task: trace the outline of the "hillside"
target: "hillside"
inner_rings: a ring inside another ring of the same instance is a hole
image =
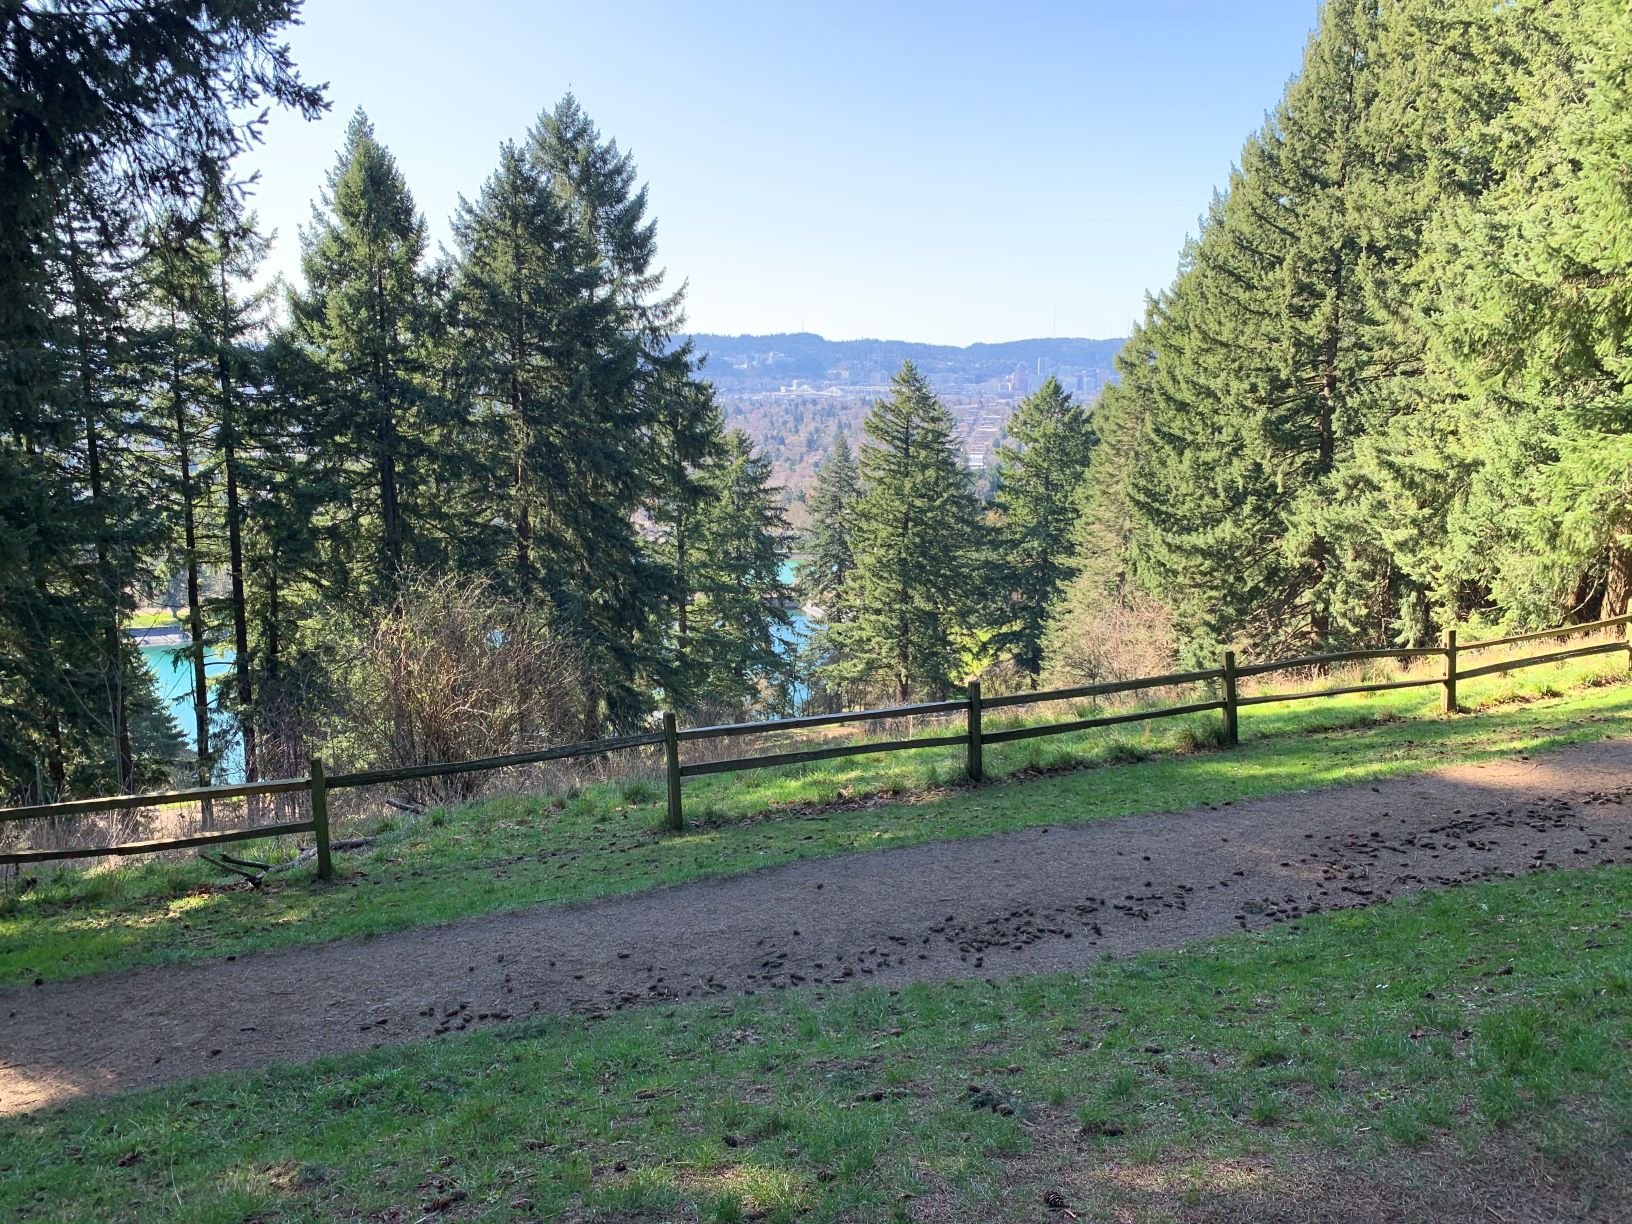
[[[699,352],[708,357],[704,370],[723,396],[780,391],[803,382],[814,388],[881,389],[903,360],[913,360],[941,393],[982,390],[994,395],[1014,393],[1019,383],[1033,386],[1050,372],[1060,377],[1069,390],[1091,394],[1111,378],[1112,360],[1123,339],[1045,338],[974,344],[964,347],[892,340],[829,340],[812,333],[728,336],[702,333],[691,337]]]
[[[1002,440],[1015,403],[1053,374],[1079,400],[1093,401],[1114,376],[1113,361],[1123,339],[1040,338],[956,346],[889,340],[829,340],[811,333],[730,336],[700,333],[690,337],[704,361],[702,374],[714,383],[729,425],[742,428],[772,459],[776,481],[786,487],[794,526],[803,526],[802,500],[837,427],[857,436],[868,407],[886,393],[890,376],[907,360],[915,362],[952,413],[971,468],[982,472],[993,447]]]

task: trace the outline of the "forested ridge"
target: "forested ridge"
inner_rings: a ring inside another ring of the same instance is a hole
[[[1087,405],[1051,379],[1017,406],[984,501],[929,380],[907,361],[856,437],[835,437],[810,493],[795,591],[820,619],[795,657],[783,565],[794,551],[768,461],[723,415],[664,272],[638,167],[568,94],[504,146],[455,212],[451,250],[437,252],[388,143],[359,111],[315,200],[296,283],[263,287],[261,233],[233,165],[259,128],[234,116],[271,104],[314,115],[327,105],[277,42],[299,7],[290,0],[198,0],[181,6],[54,0],[0,13],[3,431],[0,441],[0,795],[47,799],[216,778],[229,749],[251,778],[296,771],[314,750],[335,762],[429,761],[644,726],[660,707],[696,718],[896,700],[947,695],[978,674],[997,689],[1214,662],[1225,646],[1262,658],[1352,645],[1419,644],[1470,621],[1529,626],[1628,610],[1632,468],[1625,332],[1632,314],[1632,17],[1613,0],[1328,0],[1302,63],[1117,359],[1118,381]],[[193,677],[193,725],[178,733],[128,632],[138,606],[178,591]],[[219,678],[205,675],[206,651],[229,660]]]

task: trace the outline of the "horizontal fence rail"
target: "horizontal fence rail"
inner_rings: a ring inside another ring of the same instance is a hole
[[[219,844],[289,835],[317,831],[317,822],[309,820],[251,827],[236,830],[214,831],[170,839],[125,843],[111,846],[25,851],[0,856],[0,862],[23,863],[73,859],[85,857],[130,856],[183,848],[206,847]]]
[[[1209,669],[1182,673],[1175,673],[1154,677],[1101,683],[1054,690],[1032,691],[984,699],[983,706],[988,709],[1061,700],[1071,700],[1118,694],[1145,689],[1174,686],[1222,679],[1223,669]],[[964,703],[955,703],[961,708]]]
[[[1239,709],[1258,705],[1434,686],[1443,687],[1445,712],[1457,710],[1457,681],[1619,651],[1632,658],[1632,644],[1624,638],[1466,668],[1459,666],[1460,653],[1624,628],[1632,621],[1629,615],[1458,645],[1455,630],[1447,631],[1443,646],[1368,648],[1238,666],[1233,652],[1224,652],[1223,667],[982,698],[979,680],[970,681],[964,698],[843,712],[679,729],[673,712],[665,712],[659,730],[464,761],[326,774],[320,759],[312,759],[309,776],[136,795],[120,795],[0,809],[0,823],[305,792],[310,795],[311,819],[114,845],[0,853],[0,865],[96,857],[129,856],[310,832],[316,835],[317,875],[325,880],[332,875],[327,791],[481,772],[662,746],[667,784],[667,821],[675,831],[684,828],[681,782],[684,778],[801,764],[853,756],[959,746],[966,748],[966,773],[973,782],[983,780],[983,746],[1097,728],[1222,711],[1226,746],[1238,743]],[[964,729],[953,733],[854,742],[725,759],[682,762],[680,746],[685,743],[944,715],[963,715]],[[1194,685],[1217,686],[1209,699],[983,732],[983,711]],[[1308,690],[1239,695],[1238,681],[1284,671],[1323,670],[1346,662],[1443,658],[1443,674]]]
[[[358,787],[465,774],[588,756],[597,756],[614,751],[661,744],[664,738],[661,733],[653,732],[608,738],[528,752],[472,759],[464,762],[415,766],[337,774],[327,779],[329,789]]]
[[[864,741],[860,743],[742,758],[686,764],[680,767],[680,776],[685,777],[804,763],[850,756],[893,752],[914,749],[959,745],[965,742],[966,734],[958,734],[882,741]],[[959,702],[959,707],[964,709],[965,703]]]
[[[967,703],[962,699],[864,710],[795,717],[757,722],[718,725],[677,730],[677,738],[681,742],[792,730],[801,730],[854,722],[934,715],[964,711]]]
[[[1189,704],[1152,710],[1140,710],[1113,715],[1099,716],[1043,725],[1013,728],[984,734],[983,739],[985,743],[1001,743],[1075,731],[1178,716],[1224,709],[1225,703],[1221,700]]]
[[[1444,655],[1444,647],[1417,647],[1413,648],[1386,648],[1345,651],[1324,655],[1307,656],[1238,667],[1235,674],[1244,678],[1280,671],[1325,667],[1351,662],[1385,659],[1402,659]]]
[[[23,820],[77,815],[110,810],[123,810],[210,802],[235,798],[281,794],[309,790],[311,783],[309,778],[271,780],[252,783],[194,788],[185,790],[134,795],[120,795],[14,808],[0,809],[0,823]]]
[[[1475,678],[1507,671],[1594,655],[1628,650],[1627,644],[1620,642],[1608,642],[1516,660],[1503,661],[1466,670],[1459,670],[1457,674],[1459,679]]]
[[[1624,626],[1632,622],[1632,614],[1625,614],[1616,617],[1557,628],[1540,630],[1504,637],[1463,644],[1461,650],[1475,650],[1521,643],[1546,638],[1553,638],[1591,633]]]
[[[1324,698],[1429,686],[1444,685],[1443,676],[1351,685],[1313,691],[1296,691],[1281,693],[1262,694],[1237,698],[1236,705],[1241,707],[1315,698]],[[1439,649],[1433,654],[1444,654]],[[1464,677],[1469,673],[1459,673]]]

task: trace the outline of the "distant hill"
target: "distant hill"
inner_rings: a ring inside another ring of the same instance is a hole
[[[696,349],[707,358],[702,374],[714,382],[727,424],[744,429],[772,461],[775,479],[787,490],[789,516],[796,529],[805,525],[804,497],[837,428],[858,439],[867,410],[887,391],[889,379],[907,358],[918,365],[954,418],[956,436],[970,467],[986,481],[992,450],[1005,439],[1008,419],[1017,401],[1053,374],[1080,402],[1091,403],[1114,376],[1113,358],[1124,342],[1119,339],[1045,338],[956,346],[881,340],[830,341],[810,332],[764,335],[694,334]]]
[[[906,358],[913,360],[937,388],[976,390],[987,384],[995,391],[1019,370],[1040,382],[1040,375],[1059,374],[1070,389],[1082,375],[1081,391],[1097,391],[1112,375],[1112,359],[1123,343],[1122,339],[1044,338],[956,346],[886,340],[831,341],[810,332],[764,335],[695,334],[692,338],[700,352],[709,356],[704,371],[724,395],[776,391],[802,381],[816,387],[865,387],[882,385]]]

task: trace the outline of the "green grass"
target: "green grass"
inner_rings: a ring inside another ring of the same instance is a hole
[[[128,628],[148,629],[161,628],[182,630],[185,626],[178,611],[170,609],[156,609],[135,612],[125,621]]]
[[[1084,974],[705,1002],[592,1019],[562,1018],[253,1074],[216,1076],[124,1098],[83,1102],[0,1123],[0,1214],[9,1219],[93,1220],[508,1219],[901,1220],[921,1195],[965,1219],[1055,1219],[1041,1199],[1062,1167],[1070,1172],[1070,1206],[1084,1218],[1160,1219],[1136,1175],[1197,1177],[1245,1156],[1269,1168],[1266,1191],[1335,1156],[1373,1170],[1397,1170],[1436,1153],[1515,1143],[1578,1167],[1632,1134],[1632,869],[1566,871],[1436,893],[1177,951],[1103,963]]]
[[[508,797],[416,817],[387,817],[368,852],[338,856],[339,882],[321,886],[303,869],[271,877],[264,891],[220,887],[223,875],[199,862],[144,863],[44,875],[32,892],[0,894],[0,985],[61,978],[138,964],[232,954],[434,924],[531,904],[579,901],[816,857],[1244,799],[1291,790],[1333,786],[1601,739],[1632,730],[1632,686],[1602,683],[1606,665],[1592,659],[1466,685],[1462,699],[1483,711],[1450,719],[1433,718],[1435,690],[1415,690],[1256,709],[1243,719],[1243,744],[1234,752],[1197,751],[1216,731],[1211,718],[1174,720],[1119,734],[1101,730],[1001,746],[990,753],[991,786],[919,788],[955,779],[961,749],[905,753],[688,781],[685,804],[694,826],[681,837],[664,832],[659,787],[640,781],[591,787],[574,796]],[[900,802],[812,811],[852,795],[893,794]],[[1096,764],[1100,766],[1000,780],[1005,774]]]

